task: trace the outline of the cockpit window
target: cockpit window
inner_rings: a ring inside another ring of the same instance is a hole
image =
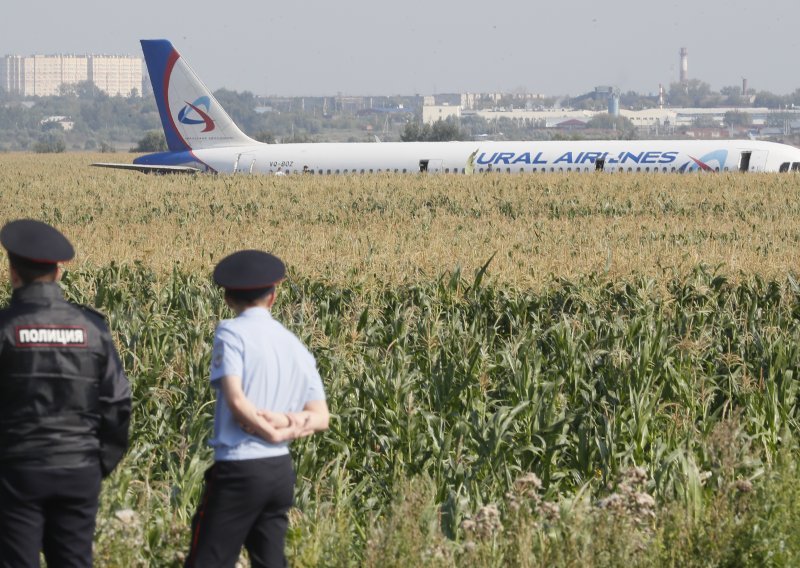
[[[780,173],[784,173],[789,171],[790,164],[789,162],[785,162],[780,165],[779,170]]]
[[[794,162],[791,167],[791,171],[796,172],[800,171],[800,162]]]

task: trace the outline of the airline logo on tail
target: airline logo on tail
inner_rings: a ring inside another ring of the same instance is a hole
[[[215,124],[213,120],[208,114],[210,107],[210,98],[207,96],[201,96],[192,103],[186,102],[186,105],[178,112],[178,119],[181,124],[191,125],[206,124],[202,132],[209,132],[215,129]]]

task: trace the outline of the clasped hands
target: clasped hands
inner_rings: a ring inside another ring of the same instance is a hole
[[[274,412],[266,410],[257,410],[255,418],[261,423],[259,428],[239,422],[240,427],[249,434],[258,436],[271,443],[281,443],[309,435],[314,432],[310,427],[311,417],[309,412],[304,411],[298,412]]]

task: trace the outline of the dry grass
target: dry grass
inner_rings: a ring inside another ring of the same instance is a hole
[[[77,245],[79,265],[100,266],[114,260],[127,262],[138,260],[159,270],[170,270],[175,259],[188,268],[206,271],[223,255],[240,248],[257,247],[277,252],[297,273],[338,282],[377,278],[386,282],[416,281],[460,267],[470,273],[496,253],[489,273],[499,281],[536,288],[554,276],[572,278],[595,272],[623,278],[635,273],[655,276],[672,270],[681,273],[700,262],[723,266],[722,271],[735,276],[741,271],[779,278],[796,269],[800,260],[800,177],[796,175],[614,175],[570,174],[451,176],[384,175],[316,177],[145,176],[138,173],[90,168],[91,161],[130,161],[130,155],[67,154],[54,156],[0,153],[0,221],[29,216],[58,225]]]

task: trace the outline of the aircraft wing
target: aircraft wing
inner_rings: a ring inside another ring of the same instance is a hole
[[[199,168],[189,166],[173,165],[152,165],[125,163],[93,163],[92,166],[99,167],[112,168],[139,171],[143,173],[162,174],[170,174],[181,173],[192,174],[202,172]]]

